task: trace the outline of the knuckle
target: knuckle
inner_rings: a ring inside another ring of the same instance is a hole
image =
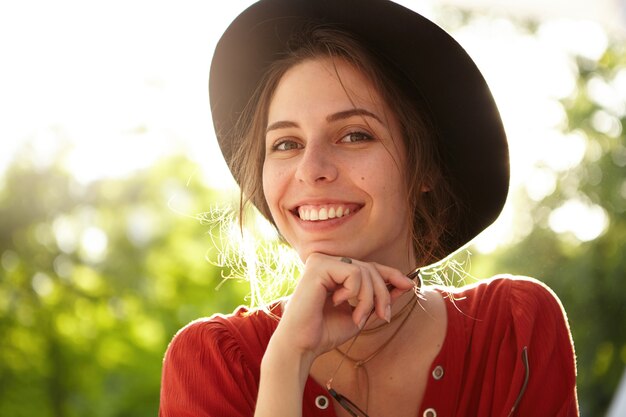
[[[351,275],[361,277],[363,274],[363,270],[362,266],[358,265],[353,263],[354,264],[348,264],[347,266],[349,270]]]
[[[376,262],[371,262],[369,263],[371,267],[377,270],[379,270],[379,267],[380,269],[382,265]]]
[[[323,257],[322,254],[318,253],[313,253],[308,257],[307,262],[307,263],[311,262],[313,263],[317,263],[321,261]]]

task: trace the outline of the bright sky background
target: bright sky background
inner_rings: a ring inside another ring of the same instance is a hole
[[[86,182],[100,177],[120,175],[149,164],[161,156],[184,151],[200,164],[209,185],[216,187],[232,186],[232,180],[214,140],[208,104],[207,81],[211,54],[219,36],[235,15],[252,1],[246,0],[212,1],[208,0],[155,1],[141,0],[84,1],[74,0],[21,0],[0,2],[0,175],[17,149],[27,141],[34,142],[33,157],[43,165],[61,142],[70,142],[74,148],[65,162],[79,180]],[[606,48],[607,38],[600,25],[589,21],[552,19],[541,25],[537,37],[529,37],[505,20],[478,19],[475,23],[453,34],[474,58],[491,86],[502,115],[509,138],[512,158],[512,188],[525,186],[531,197],[538,200],[553,191],[555,184],[554,174],[540,165],[561,171],[579,163],[588,145],[584,137],[565,138],[557,132],[565,114],[558,101],[574,92],[575,74],[567,54],[570,50],[596,60]],[[555,212],[549,223],[556,232],[572,232],[581,241],[595,239],[606,227],[606,216],[601,208],[572,200]],[[485,252],[513,238],[511,220],[516,214],[509,203],[501,218],[478,243]],[[419,1],[419,12],[431,17],[435,1]],[[525,219],[528,231],[533,219]],[[405,0],[404,5],[418,3]]]
[[[205,166],[219,169],[211,176],[216,186],[222,184],[227,171],[217,156],[208,109],[207,81],[210,58],[215,42],[229,21],[247,2],[230,0],[217,2],[196,0],[188,1],[130,1],[117,0],[102,2],[62,0],[52,2],[27,0],[0,3],[0,54],[3,62],[0,68],[0,139],[2,143],[1,163],[6,164],[13,150],[27,140],[35,140],[36,148],[46,155],[64,138],[77,145],[68,163],[76,175],[84,181],[106,175],[122,174],[133,168],[147,165],[158,156],[174,152],[183,146]]]

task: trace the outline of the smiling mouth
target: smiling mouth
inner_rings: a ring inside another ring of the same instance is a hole
[[[302,220],[307,221],[322,221],[345,217],[355,213],[360,209],[359,205],[325,205],[321,206],[305,205],[297,207],[293,212]]]

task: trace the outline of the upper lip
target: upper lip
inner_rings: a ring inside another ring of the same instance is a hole
[[[306,199],[298,202],[290,206],[289,211],[295,212],[302,206],[310,205],[311,206],[323,206],[340,205],[350,207],[355,206],[360,208],[364,205],[363,203],[351,201],[346,201],[323,199]]]

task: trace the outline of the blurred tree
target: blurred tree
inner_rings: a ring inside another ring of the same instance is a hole
[[[193,164],[181,157],[159,162],[152,168],[121,180],[103,180],[85,186],[78,183],[56,163],[42,168],[32,164],[25,152],[7,172],[0,189],[0,410],[2,416],[153,416],[157,414],[162,357],[168,342],[178,329],[193,319],[221,311],[231,311],[247,293],[246,288],[233,282],[215,289],[221,281],[220,271],[204,258],[215,258],[208,234],[209,226],[201,224],[196,214],[210,209],[216,200],[226,198],[206,188],[195,173]]]
[[[530,234],[514,246],[501,248],[491,257],[493,262],[478,262],[481,273],[488,274],[504,271],[534,276],[547,283],[558,294],[568,314],[577,352],[579,376],[578,380],[581,415],[598,416],[606,412],[626,364],[626,136],[623,131],[626,114],[626,49],[622,43],[616,43],[609,47],[598,63],[574,56],[579,75],[576,95],[562,101],[569,122],[563,129],[572,142],[584,137],[586,151],[582,162],[575,168],[562,172],[551,172],[557,178],[555,191],[539,201],[533,200],[521,190],[515,197],[520,203],[520,207],[527,207],[535,225]],[[568,220],[575,223],[607,222],[601,236],[589,239],[559,226],[558,217],[565,209],[574,209],[571,213],[578,216]]]

